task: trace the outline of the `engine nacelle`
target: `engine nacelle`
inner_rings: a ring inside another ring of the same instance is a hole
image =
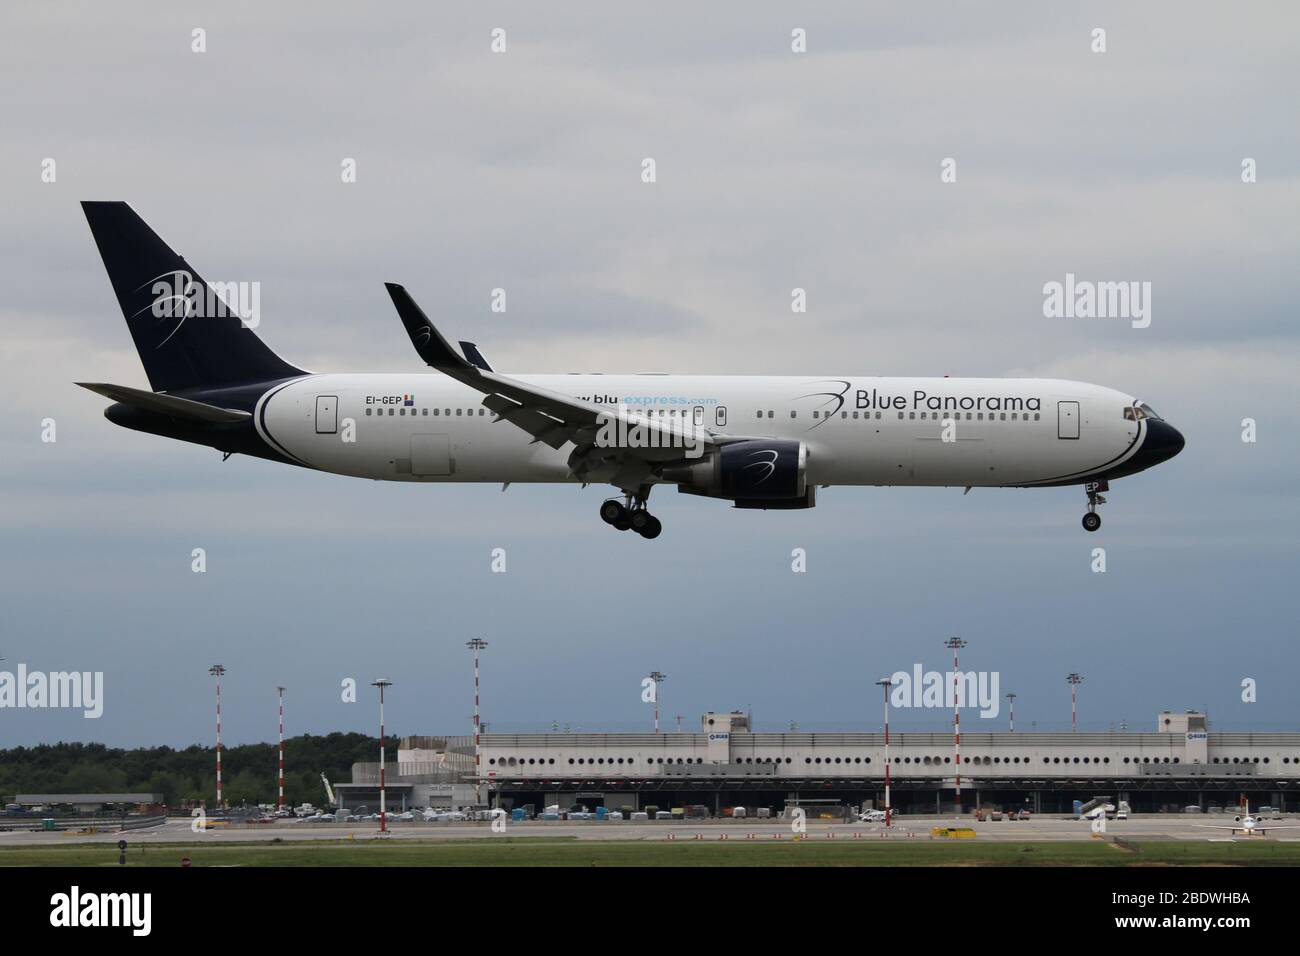
[[[773,507],[799,508],[813,506],[807,480],[807,448],[802,442],[791,440],[756,440],[729,443],[698,462],[665,468],[662,474],[664,480],[678,483],[680,491],[734,500],[738,507],[768,508]]]

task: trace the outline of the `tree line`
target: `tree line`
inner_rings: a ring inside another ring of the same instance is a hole
[[[59,743],[0,750],[0,793],[8,803],[18,793],[158,793],[167,805],[179,807],[183,802],[205,800],[210,807],[215,799],[215,747],[194,745],[179,750],[167,746],[135,749],[111,748],[99,743]],[[321,772],[333,783],[350,781],[353,762],[378,762],[379,740],[363,734],[334,732],[324,736],[300,735],[285,740],[285,800],[290,807],[308,802],[319,806],[326,802]],[[277,743],[254,743],[222,748],[223,797],[231,806],[277,802]],[[386,760],[395,765],[398,737],[387,737]]]

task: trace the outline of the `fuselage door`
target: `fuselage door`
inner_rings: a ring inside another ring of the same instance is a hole
[[[316,407],[315,430],[317,434],[336,434],[337,428],[338,396],[316,396]]]
[[[411,474],[418,476],[448,476],[452,474],[449,438],[447,434],[420,434],[411,436],[410,442],[411,464]]]
[[[1078,401],[1059,401],[1058,406],[1058,439],[1080,439],[1080,406]]]

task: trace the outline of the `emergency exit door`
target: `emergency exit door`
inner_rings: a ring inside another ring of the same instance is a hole
[[[1079,401],[1063,401],[1058,403],[1058,439],[1078,439],[1080,435],[1080,426],[1079,422],[1080,410]]]
[[[317,434],[335,434],[337,430],[337,422],[338,400],[337,396],[317,396],[316,401],[316,419],[315,430]]]

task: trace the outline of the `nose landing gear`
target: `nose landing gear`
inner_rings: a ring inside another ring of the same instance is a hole
[[[646,539],[655,539],[662,531],[662,523],[646,509],[646,500],[648,496],[648,489],[643,493],[625,495],[625,503],[611,498],[602,503],[599,513],[603,521],[612,526],[617,530],[633,530]]]
[[[1108,482],[1103,481],[1086,483],[1084,487],[1088,497],[1088,510],[1082,519],[1082,525],[1087,532],[1096,532],[1101,527],[1101,518],[1095,509],[1100,505],[1105,503],[1107,499],[1100,493],[1108,490]]]

